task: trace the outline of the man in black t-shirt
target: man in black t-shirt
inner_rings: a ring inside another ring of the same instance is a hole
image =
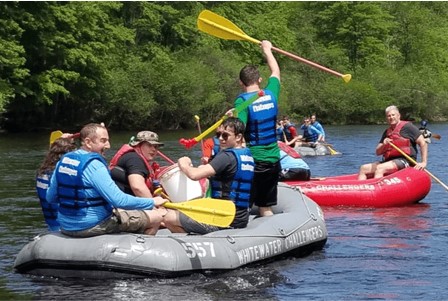
[[[243,135],[245,130],[245,126],[240,119],[233,117],[228,117],[217,130],[217,137],[219,138],[221,150],[208,164],[193,168],[191,159],[187,157],[183,157],[178,160],[179,167],[189,179],[196,180],[209,178],[211,182],[212,197],[215,198],[228,200],[234,202],[236,207],[236,214],[234,219],[230,226],[232,228],[243,228],[247,226],[250,211],[249,204],[251,188],[254,171],[254,161],[251,153],[248,148],[243,147]],[[164,224],[171,232],[192,233],[204,234],[224,229],[220,227],[200,223],[190,218],[181,212],[174,210],[169,210],[164,219]]]
[[[401,121],[399,111],[396,106],[388,106],[385,111],[387,120],[390,126],[384,132],[376,148],[376,155],[382,155],[384,159],[380,162],[369,163],[361,166],[358,175],[358,180],[364,180],[373,175],[374,178],[381,178],[387,173],[391,173],[411,165],[403,155],[390,145],[391,142],[410,157],[416,160],[418,151],[416,146],[419,145],[421,152],[421,163],[417,162],[414,168],[421,170],[425,168],[427,164],[428,150],[427,143],[417,127],[410,122]]]
[[[142,131],[137,134],[136,138],[132,137],[130,143],[122,146],[112,159],[110,164],[111,174],[118,187],[126,193],[141,197],[152,197],[154,171],[151,163],[157,155],[158,148],[164,144],[159,142],[159,138],[156,133],[149,131]]]

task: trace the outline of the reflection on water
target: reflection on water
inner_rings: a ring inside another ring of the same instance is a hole
[[[34,189],[34,174],[48,147],[49,134],[28,134],[0,135],[0,230],[0,299],[67,300],[121,300],[125,299],[142,300],[159,300],[172,299],[201,301],[206,300],[400,300],[417,300],[439,299],[444,296],[448,271],[445,267],[448,263],[446,248],[448,244],[448,192],[434,181],[431,191],[421,204],[399,208],[323,208],[327,222],[329,238],[324,250],[303,258],[289,258],[265,264],[248,267],[217,275],[207,275],[195,274],[187,277],[168,279],[106,280],[74,280],[34,277],[14,273],[12,266],[16,254],[32,237],[46,230]],[[374,149],[383,130],[384,126],[326,127],[330,142],[343,156],[304,158],[311,168],[313,176],[325,176],[355,173],[361,164],[375,160]],[[446,171],[446,154],[448,135],[445,125],[431,125],[432,132],[442,135],[442,140],[431,143],[428,169],[445,183],[448,183]],[[200,143],[188,151],[179,144],[179,138],[191,138],[197,136],[197,131],[186,132],[159,132],[160,138],[166,145],[160,150],[173,161],[184,155],[192,157],[195,164],[199,163]],[[135,133],[111,133],[112,149],[107,153],[109,160],[117,149]],[[159,157],[160,165],[170,165]]]

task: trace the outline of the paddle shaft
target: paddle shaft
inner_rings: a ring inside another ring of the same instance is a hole
[[[236,114],[237,114],[245,109],[260,97],[264,95],[264,93],[261,89],[260,91],[247,100],[245,101],[237,107],[234,110]],[[220,126],[229,116],[225,115],[223,117],[197,137],[193,138],[197,142],[201,140],[214,130]]]
[[[159,150],[157,150],[157,154],[159,155],[169,163],[171,164],[175,164],[175,162],[165,155]]]
[[[431,137],[436,139],[439,140],[441,139],[441,135],[432,133],[431,136]]]
[[[206,130],[196,137],[193,139],[197,142],[199,142],[200,141],[210,133],[220,126],[228,117],[229,116],[225,115],[214,124]]]
[[[304,63],[308,65],[316,68],[342,78],[347,75],[345,75],[333,70],[301,57],[281,49],[274,47],[271,49],[278,53],[282,54],[297,61]],[[262,42],[258,42],[259,44]]]
[[[402,151],[402,150],[392,143],[389,143],[392,147],[402,154],[406,159],[415,165],[417,162],[411,157]],[[425,168],[424,170],[436,181],[441,185],[447,190],[448,190],[448,186],[446,185],[439,179],[428,170]]]
[[[200,119],[198,115],[195,115],[195,119],[197,123],[198,131],[201,136],[202,132],[200,124]],[[201,142],[201,152],[203,152],[204,144],[202,139]]]

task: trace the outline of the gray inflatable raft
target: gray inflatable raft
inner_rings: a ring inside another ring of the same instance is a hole
[[[305,256],[324,247],[327,239],[327,231],[322,210],[317,204],[299,191],[281,182],[278,189],[279,201],[274,208],[276,215],[269,217],[252,218],[247,227],[243,229],[224,230],[204,235],[173,234],[165,229],[158,232],[156,236],[151,236],[126,233],[100,236],[89,238],[71,238],[58,233],[50,233],[37,236],[20,251],[13,266],[17,272],[43,276],[99,278],[108,277],[131,278],[154,276],[174,277],[197,272],[215,272],[231,270],[250,264],[287,256]],[[253,214],[257,213],[254,207]]]
[[[318,144],[314,147],[308,146],[298,146],[294,148],[301,156],[322,156],[331,155],[331,153],[328,147],[324,145],[320,144]]]

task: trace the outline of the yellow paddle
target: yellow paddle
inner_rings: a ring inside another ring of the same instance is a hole
[[[51,132],[50,137],[50,146],[52,145],[54,141],[55,141],[63,136],[63,132],[59,130]],[[70,134],[72,135],[65,138],[72,138],[74,139],[79,137],[80,135],[80,133],[76,133],[74,134]]]
[[[340,154],[340,153],[333,149],[331,146],[327,146],[328,150],[329,148],[330,154],[331,155],[336,155]]]
[[[405,153],[402,150],[392,143],[388,143],[399,152],[409,161],[414,164],[418,164],[417,163],[413,158],[409,156]],[[429,171],[425,168],[424,170],[435,180],[447,190],[448,190],[448,186],[446,185],[439,179]]]
[[[163,206],[167,208],[178,210],[197,222],[222,227],[228,227],[233,221],[235,216],[236,210],[235,204],[231,201],[211,198],[201,198],[179,203],[166,202]],[[153,193],[159,194],[168,199],[166,194],[163,193],[161,188],[159,188]]]
[[[52,143],[63,135],[63,132],[59,130],[51,132],[49,142],[51,147],[51,144],[54,144]]]
[[[332,144],[324,143],[320,143],[325,146],[329,149],[330,153],[330,155],[339,155],[342,154],[334,149]]]
[[[208,10],[203,10],[199,15],[197,21],[198,29],[209,34],[223,39],[232,40],[246,40],[258,44],[262,43],[260,41],[251,37],[246,34],[232,22]],[[346,74],[344,75],[340,73],[305,59],[298,56],[275,47],[272,47],[272,50],[304,63],[321,70],[342,78],[346,84],[351,80],[351,74]]]
[[[183,145],[187,148],[189,148],[193,147],[196,143],[200,141],[210,133],[217,128],[229,117],[228,115],[224,115],[214,124],[206,130],[196,137],[189,139],[187,139],[183,138],[179,139],[179,143]],[[239,113],[245,109],[259,98],[263,96],[264,96],[264,92],[265,91],[261,90],[250,98],[242,103],[234,109],[233,113],[235,117]]]

